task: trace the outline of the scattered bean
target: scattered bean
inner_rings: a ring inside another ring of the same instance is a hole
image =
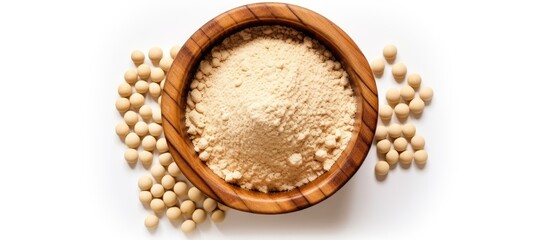
[[[409,101],[413,99],[415,95],[415,91],[411,86],[407,85],[403,85],[400,90],[401,98],[406,101]]]
[[[175,183],[175,178],[173,176],[169,175],[166,175],[162,177],[161,182],[162,186],[166,189],[172,189],[174,187]]]
[[[182,214],[181,215],[181,210],[177,207],[171,207],[167,209],[166,215],[168,219],[172,221],[176,221],[180,219]]]
[[[406,119],[409,115],[410,110],[409,106],[404,103],[400,103],[396,105],[394,110],[397,117],[397,118],[402,119]]]
[[[126,137],[130,132],[130,127],[123,121],[117,124],[115,128],[116,134],[120,137]]]
[[[394,149],[399,152],[405,151],[408,146],[408,143],[406,139],[402,137],[398,137],[400,138],[395,139],[393,145],[394,143]]]
[[[138,75],[136,71],[137,70],[131,69],[129,70],[127,70],[124,74],[124,78],[127,83],[131,85],[135,84],[136,83],[138,79]]]
[[[140,79],[144,80],[148,80],[150,76],[151,72],[151,68],[146,64],[140,64],[137,69],[137,73]]]
[[[161,184],[157,183],[156,183],[151,186],[150,191],[153,197],[157,198],[162,197],[165,191],[164,187]]]
[[[158,124],[162,124],[162,120],[161,111],[159,108],[154,108],[153,111],[153,121]]]
[[[177,204],[177,198],[176,194],[172,191],[166,191],[163,195],[163,197],[162,198],[166,206],[171,207]]]
[[[385,139],[384,139],[380,141],[379,141],[376,146],[378,152],[382,154],[388,153],[391,147],[391,142],[389,140]]]
[[[180,209],[182,213],[183,214],[188,215],[192,213],[195,209],[196,207],[195,203],[191,200],[184,200],[180,205]]]
[[[153,185],[153,180],[148,176],[142,176],[138,181],[138,186],[142,191],[146,191],[150,189]]]
[[[210,198],[206,198],[203,203],[203,209],[208,212],[212,212],[217,206],[217,202],[214,199]]]
[[[151,152],[144,150],[139,153],[139,159],[144,166],[146,167],[151,165],[153,160],[153,154]]]
[[[138,109],[144,105],[145,100],[144,96],[139,93],[133,93],[130,97],[129,102],[130,100],[130,106],[135,109]]]
[[[400,93],[398,89],[394,88],[391,88],[387,91],[386,96],[387,102],[391,105],[395,105],[399,103],[400,101]]]
[[[204,195],[198,188],[194,187],[193,187],[189,189],[188,193],[189,199],[193,201],[198,202],[202,201],[204,199]]]
[[[159,218],[155,215],[148,215],[145,219],[144,223],[147,228],[152,229],[156,228],[157,227],[159,222]]]
[[[142,145],[143,149],[149,151],[149,152],[153,152],[156,146],[156,140],[153,136],[149,135],[147,136],[145,136],[142,141]]]
[[[385,159],[388,164],[393,165],[397,163],[399,158],[399,154],[395,149],[392,149],[386,154]]]
[[[138,135],[132,132],[133,133],[129,133],[125,138],[125,143],[128,147],[129,148],[136,149],[139,147],[140,143],[140,139]]]
[[[168,167],[168,171],[169,175],[174,176],[172,177],[176,177],[182,174],[181,173],[181,172],[179,168],[176,164],[177,163],[174,162],[170,163]]]
[[[151,71],[150,79],[155,83],[159,83],[164,79],[165,75],[164,71],[160,68],[153,68]]]
[[[402,63],[396,63],[392,68],[392,72],[393,76],[396,81],[400,82],[405,79],[407,71],[407,66]]]
[[[396,138],[400,137],[402,132],[402,128],[400,124],[393,123],[395,124],[391,124],[388,129],[388,135],[392,138]]]
[[[387,121],[391,119],[392,118],[393,110],[390,105],[384,105],[379,108],[379,116],[381,120]]]
[[[176,182],[173,188],[174,193],[179,196],[183,196],[187,194],[188,189],[188,185],[184,182]]]
[[[422,100],[426,102],[430,102],[431,101],[433,96],[433,92],[432,88],[428,87],[423,87],[425,88],[421,88],[419,92],[419,95]]]
[[[181,47],[182,46],[177,45],[175,46],[173,46],[170,51],[170,55],[172,59],[175,59],[176,56],[179,51],[180,51]]]
[[[381,176],[386,176],[388,174],[390,167],[390,165],[385,161],[378,161],[375,166],[375,171],[376,175]]]
[[[411,151],[407,150],[406,150],[401,153],[400,154],[399,158],[400,162],[404,165],[409,165],[412,161],[413,157],[413,153]]]
[[[159,66],[164,72],[168,72],[168,71],[171,66],[173,62],[173,59],[168,57],[165,57],[160,60]]]
[[[157,47],[154,47],[150,49],[148,55],[150,60],[154,63],[158,63],[162,57],[163,56],[163,52],[161,48]]]
[[[424,165],[426,162],[428,158],[428,155],[426,151],[424,150],[419,150],[414,153],[414,159],[416,164],[420,165]]]
[[[415,114],[419,114],[423,112],[425,105],[422,99],[415,97],[409,104],[410,111]]]
[[[145,80],[140,80],[135,83],[135,88],[136,92],[142,94],[146,94],[148,91],[149,85],[147,81]]]
[[[121,97],[126,98],[132,95],[132,89],[131,85],[126,82],[122,82],[118,87],[118,92],[120,96]]]
[[[199,224],[204,222],[206,220],[207,216],[206,212],[202,209],[196,209],[192,214],[192,220],[195,222]]]
[[[143,52],[138,50],[134,50],[131,54],[131,59],[134,63],[135,65],[139,65],[144,63],[145,56]]]
[[[370,66],[373,73],[375,75],[379,77],[379,76],[383,75],[383,74],[385,67],[385,62],[383,59],[377,58],[379,59],[374,59],[371,64],[371,66]]]
[[[396,59],[397,51],[397,50],[396,46],[392,44],[387,44],[383,49],[383,55],[387,61],[387,62],[391,63],[392,62]]]
[[[154,165],[150,170],[153,177],[158,180],[162,179],[162,178],[165,174],[165,168],[161,165]]]
[[[189,233],[195,230],[196,228],[196,223],[192,220],[189,219],[184,221],[181,226],[181,230],[185,233]]]
[[[124,118],[125,123],[129,126],[133,126],[138,122],[139,118],[138,114],[132,111],[129,111],[125,113],[123,118]]]
[[[157,137],[161,135],[163,130],[161,126],[158,124],[153,122],[148,125],[149,131],[149,132],[152,136]]]
[[[130,148],[126,149],[126,150],[124,154],[124,157],[128,164],[133,164],[137,163],[138,159],[138,154],[137,150]]]
[[[155,98],[159,98],[161,94],[161,88],[159,84],[154,82],[149,84],[149,92],[151,96],[151,97]]]
[[[381,126],[377,126],[376,132],[375,135],[375,139],[379,141],[379,140],[386,139],[387,137],[387,128],[385,126],[379,125]]]
[[[223,221],[225,217],[225,212],[223,210],[217,209],[211,213],[211,217],[210,217],[212,221],[218,223]]]
[[[152,199],[150,204],[150,208],[155,212],[162,212],[165,208],[166,206],[163,200],[159,199],[155,198],[157,199]]]
[[[416,73],[413,73],[408,76],[408,85],[415,89],[418,89],[420,87],[422,80],[421,76],[420,75]]]
[[[164,153],[168,151],[168,147],[167,142],[165,138],[161,138],[157,141],[156,146],[156,147],[159,153]]]
[[[115,105],[117,110],[121,113],[123,113],[127,112],[130,108],[130,103],[129,99],[125,98],[118,98]]]
[[[134,131],[138,136],[142,137],[148,134],[148,124],[142,121],[138,121],[135,125],[134,127]]]
[[[424,149],[425,143],[425,139],[420,135],[415,135],[411,140],[411,144],[413,149],[416,150],[420,150]]]
[[[150,206],[150,204],[153,198],[151,193],[148,191],[141,191],[139,195],[139,199],[142,204],[148,206]]]
[[[160,165],[165,166],[163,167],[168,167],[173,161],[172,157],[170,153],[164,153],[159,155],[159,161]],[[174,176],[171,174],[170,174],[170,175]],[[178,167],[177,169],[179,170]]]
[[[404,137],[409,139],[415,136],[416,131],[416,127],[412,124],[410,123],[408,123],[404,125],[403,124],[402,131]]]

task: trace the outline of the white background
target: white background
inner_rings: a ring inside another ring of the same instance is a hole
[[[138,201],[137,178],[145,172],[141,166],[131,170],[122,159],[124,147],[114,132],[114,124],[121,119],[114,107],[117,87],[126,68],[130,67],[129,54],[134,49],[148,50],[152,46],[170,47],[184,42],[196,29],[221,12],[248,2],[244,1],[129,1],[1,1],[0,6],[0,99],[3,104],[1,109],[0,180],[0,239],[72,238],[81,239],[182,239],[186,238],[279,239],[333,239],[338,236],[378,239],[450,239],[479,238],[548,239],[549,208],[548,107],[548,8],[533,1],[515,1],[509,4],[498,1],[290,1],[318,12],[335,22],[353,38],[370,60],[381,56],[381,49],[387,43],[395,43],[399,49],[398,61],[406,63],[410,72],[422,73],[424,83],[435,90],[434,100],[417,123],[418,132],[425,136],[430,157],[427,168],[394,169],[384,182],[377,182],[372,171],[377,158],[372,151],[355,177],[334,196],[312,208],[291,214],[268,216],[229,211],[225,222],[217,225],[209,223],[201,225],[196,233],[186,236],[164,218],[156,231],[151,233],[142,226],[147,212]],[[395,84],[386,70],[385,77],[377,82],[382,104],[385,90]]]

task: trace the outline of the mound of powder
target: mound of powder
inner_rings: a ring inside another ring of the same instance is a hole
[[[186,119],[187,131],[201,160],[222,179],[245,188],[264,192],[290,190],[313,180],[330,169],[348,143],[352,134],[356,109],[356,101],[346,73],[328,50],[317,41],[293,29],[280,26],[259,26],[245,29],[228,37],[202,60],[191,84],[187,100]]]

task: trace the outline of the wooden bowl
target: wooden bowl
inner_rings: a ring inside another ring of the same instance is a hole
[[[162,124],[169,146],[169,150],[178,166],[190,182],[207,195],[215,200],[232,208],[253,213],[271,214],[286,213],[306,208],[319,203],[339,190],[357,171],[366,157],[372,142],[377,123],[378,103],[376,84],[367,60],[357,46],[344,31],[324,17],[310,10],[298,6],[280,3],[258,3],[243,6],[230,10],[216,17],[197,30],[179,51],[167,75],[167,81],[163,89],[161,109],[163,118]],[[349,75],[351,84],[357,100],[357,110],[353,134],[347,147],[330,170],[311,182],[291,191],[266,193],[244,189],[226,182],[215,174],[199,159],[187,134],[184,122],[185,117],[186,97],[192,77],[203,55],[209,52],[212,47],[231,34],[248,27],[274,24],[292,27],[314,37],[330,49],[339,60]]]

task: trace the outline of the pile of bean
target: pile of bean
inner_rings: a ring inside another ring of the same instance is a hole
[[[162,49],[157,47],[151,48],[148,53],[150,64],[145,62],[145,55],[142,51],[136,50],[131,53],[131,59],[136,67],[126,71],[124,75],[125,81],[120,84],[118,88],[119,97],[116,101],[116,108],[124,118],[115,126],[116,133],[127,146],[124,157],[129,165],[133,166],[140,162],[145,168],[150,170],[150,174],[145,175],[138,179],[139,199],[145,208],[150,208],[153,212],[146,217],[144,223],[147,228],[153,229],[158,226],[160,216],[165,212],[166,217],[173,222],[181,222],[181,230],[186,233],[193,232],[197,225],[206,221],[208,213],[212,222],[220,222],[224,220],[227,207],[206,196],[195,187],[189,185],[168,151],[168,145],[163,135],[161,111],[160,113],[161,92],[165,82],[165,76],[181,46],[176,46],[171,49],[169,56],[164,56]],[[159,163],[154,163],[155,157]]]
[[[419,118],[424,110],[426,103],[430,103],[433,97],[433,90],[429,87],[421,87],[422,79],[420,75],[416,73],[407,75],[407,67],[402,63],[397,63],[392,65],[391,73],[395,81],[402,83],[407,78],[407,85],[402,85],[401,89],[391,88],[386,93],[386,97],[387,103],[379,108],[379,117],[382,123],[377,126],[375,137],[377,141],[376,148],[382,159],[376,163],[375,170],[376,175],[383,177],[387,175],[391,167],[400,162],[401,166],[409,167],[413,160],[418,167],[422,167],[426,164],[428,157],[427,151],[425,149],[425,139],[420,135],[416,133],[416,127],[411,123],[401,124],[407,121],[411,113]],[[384,58],[379,58],[372,61],[371,66],[372,71],[377,78],[381,77],[385,70],[385,62],[391,64],[395,61],[397,54],[397,48],[393,45],[386,45],[383,50],[383,54]],[[398,121],[391,124],[392,119],[394,114]],[[408,148],[411,144],[411,150]]]

